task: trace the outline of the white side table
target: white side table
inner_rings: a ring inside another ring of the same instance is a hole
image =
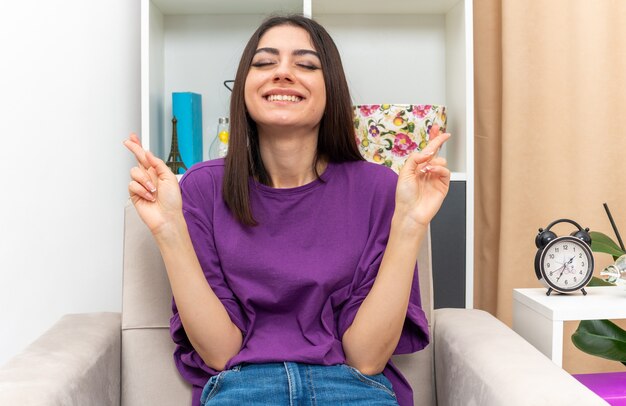
[[[547,356],[558,366],[562,367],[563,346],[563,321],[580,320],[609,319],[626,319],[626,289],[617,287],[588,287],[584,289],[589,293],[585,296],[580,292],[567,295],[563,295],[553,292],[550,297],[546,295],[547,288],[536,288],[514,289],[513,296],[513,329],[525,339]]]

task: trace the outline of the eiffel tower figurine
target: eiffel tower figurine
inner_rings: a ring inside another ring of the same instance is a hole
[[[183,173],[188,169],[185,165],[183,161],[178,147],[177,130],[177,120],[174,116],[172,120],[173,126],[173,130],[172,137],[171,148],[166,164],[174,174],[179,174]],[[182,172],[179,171],[182,170]]]

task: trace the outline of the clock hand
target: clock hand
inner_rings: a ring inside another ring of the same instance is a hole
[[[566,266],[564,263],[562,266],[554,271],[552,272],[557,272],[561,271],[561,272],[558,278],[557,277],[557,282],[558,280],[562,274]]]
[[[568,265],[571,264],[571,263],[575,257],[576,256],[572,256],[567,262],[563,264],[561,272],[557,278],[557,282],[559,281]]]
[[[574,260],[575,256],[573,256],[568,262],[567,260],[566,267],[567,273],[574,273],[572,261]]]

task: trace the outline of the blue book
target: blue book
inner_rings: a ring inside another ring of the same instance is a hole
[[[194,164],[202,161],[203,156],[202,133],[202,114],[201,95],[190,92],[174,92],[172,95],[172,107],[173,115],[177,120],[177,129],[179,150],[183,161],[186,167],[189,168]]]

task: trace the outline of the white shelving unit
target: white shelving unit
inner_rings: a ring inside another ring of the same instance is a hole
[[[444,104],[448,109],[448,129],[454,135],[446,147],[446,157],[453,172],[453,180],[466,182],[466,265],[466,307],[473,307],[473,97],[472,0],[394,0],[378,1],[340,0],[142,0],[142,143],[160,157],[169,153],[171,132],[171,92],[190,91],[202,94],[204,143],[205,155],[214,136],[218,117],[227,116],[230,93],[223,85],[222,81],[233,79],[240,55],[248,39],[260,22],[269,14],[291,12],[311,16],[325,26],[337,44],[349,82],[354,104],[385,103]]]

